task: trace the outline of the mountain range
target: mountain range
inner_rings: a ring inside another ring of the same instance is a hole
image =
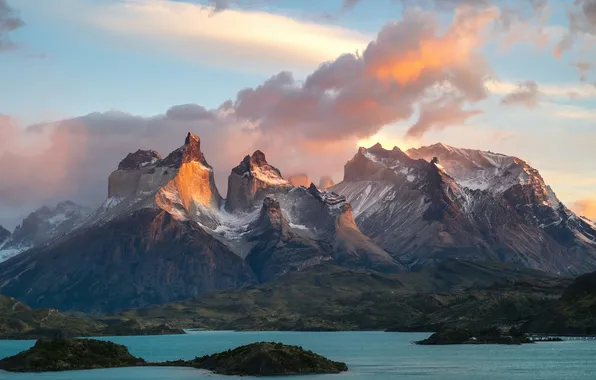
[[[596,269],[596,225],[565,208],[537,171],[516,157],[474,150],[458,149],[441,144],[403,152],[397,147],[387,151],[379,144],[367,149],[361,148],[345,166],[344,180],[334,186],[327,178],[319,185],[297,186],[269,163],[261,150],[244,157],[230,173],[225,200],[215,185],[213,170],[201,151],[201,139],[189,132],[182,146],[164,158],[154,151],[139,150],[126,156],[108,178],[108,196],[104,203],[92,213],[68,201],[55,209],[76,211],[36,212],[11,234],[0,229],[0,249],[13,249],[11,255],[31,246],[0,264],[0,292],[26,302],[31,307],[47,307],[94,312],[105,312],[164,303],[195,297],[212,290],[241,288],[271,281],[289,272],[299,272],[316,265],[330,264],[353,270],[371,270],[388,274],[420,270],[448,259],[501,262],[558,274],[580,274]]]
[[[352,205],[358,226],[379,245],[412,270],[449,258],[506,262],[529,268],[570,275],[588,272],[596,267],[596,226],[589,220],[579,217],[562,204],[537,171],[518,158],[482,151],[455,148],[440,144],[402,152],[398,147],[386,151],[378,144],[368,149],[362,148],[345,166],[344,181],[330,189],[344,195]]]

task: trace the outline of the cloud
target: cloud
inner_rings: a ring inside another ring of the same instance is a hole
[[[531,109],[536,107],[541,96],[538,85],[535,81],[527,81],[519,84],[516,90],[508,94],[501,99],[501,104],[506,106],[517,105],[521,105],[527,108]]]
[[[570,119],[592,121],[596,121],[596,110],[592,107],[588,108],[579,106],[572,105],[568,105],[553,103],[548,102],[548,108],[549,112],[555,117],[563,119]]]
[[[302,21],[286,16],[255,10],[222,9],[224,2],[218,2],[220,11],[214,14],[214,6],[166,0],[120,0],[113,2],[88,2],[80,0],[73,0],[68,13],[49,7],[45,9],[68,21],[99,29],[116,38],[113,43],[122,44],[130,48],[158,50],[174,54],[193,61],[216,66],[228,65],[248,71],[259,72],[291,68],[314,68],[322,62],[333,59],[342,54],[364,48],[372,37],[345,28]]]
[[[243,89],[231,100],[212,110],[196,104],[172,106],[163,114],[150,117],[141,117],[119,112],[96,113],[77,118],[24,127],[7,118],[3,119],[0,140],[0,178],[8,180],[0,182],[0,207],[33,207],[67,198],[86,204],[97,204],[106,196],[106,177],[127,153],[139,149],[154,149],[165,155],[179,146],[188,130],[201,136],[207,160],[215,167],[218,186],[224,191],[229,170],[239,163],[243,156],[257,149],[266,151],[269,161],[286,173],[306,172],[313,178],[331,174],[337,179],[346,160],[353,155],[357,140],[375,135],[387,124],[408,120],[422,108],[416,134],[420,135],[430,128],[441,128],[460,123],[477,111],[465,111],[461,108],[483,99],[488,95],[484,83],[491,74],[490,68],[478,51],[483,43],[482,31],[499,15],[495,8],[482,10],[468,9],[457,12],[451,25],[445,30],[433,15],[419,10],[407,10],[402,20],[388,23],[361,54],[345,54],[320,66],[303,81],[297,81],[290,72],[280,72],[256,87]],[[221,17],[232,11],[225,11],[216,17]]]
[[[594,65],[590,62],[579,61],[572,64],[577,70],[580,75],[580,81],[583,82],[587,82],[588,78],[588,74],[592,71]]]
[[[463,125],[467,119],[483,112],[479,110],[462,110],[464,99],[452,96],[446,96],[420,105],[420,115],[418,121],[408,129],[406,136],[409,138],[419,139],[431,130],[441,130],[453,125]]]
[[[14,49],[18,46],[12,42],[9,37],[10,33],[19,28],[25,25],[24,21],[21,19],[9,5],[6,0],[0,0],[0,52]]]
[[[596,199],[586,199],[580,200],[575,202],[571,204],[570,208],[577,214],[588,218],[596,221]]]
[[[596,97],[596,87],[590,84],[562,83],[542,83],[537,83],[541,94],[555,98],[569,98],[570,94],[574,94],[574,97],[579,98],[591,98]],[[505,81],[490,80],[485,83],[491,94],[502,95],[506,95],[519,89],[520,83],[516,83]]]
[[[441,35],[439,24],[435,18],[429,14],[418,10],[408,10],[401,21],[388,23],[374,40],[361,55],[346,54],[332,62],[325,63],[309,76],[303,84],[297,82],[290,73],[281,73],[271,78],[261,86],[241,91],[234,104],[238,116],[258,123],[262,132],[281,132],[292,137],[292,141],[311,140],[329,141],[340,138],[352,138],[361,139],[374,134],[387,124],[409,119],[420,102],[444,96],[438,88],[445,87],[460,99],[457,103],[445,102],[444,107],[477,102],[488,95],[483,82],[491,75],[489,68],[475,50],[481,45],[481,30],[498,15],[494,7],[481,11],[468,9],[457,13],[449,29]]]
[[[342,9],[346,10],[354,8],[356,5],[360,0],[342,0]]]
[[[568,17],[569,23],[568,32],[561,38],[554,51],[554,55],[559,58],[574,47],[578,36],[583,35],[587,35],[593,38],[596,37],[596,0],[574,0],[572,8],[568,10]]]

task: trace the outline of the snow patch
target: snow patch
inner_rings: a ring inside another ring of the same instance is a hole
[[[289,185],[289,182],[278,175],[275,171],[271,170],[264,170],[260,167],[254,167],[251,171],[252,175],[257,179],[267,184],[277,186],[285,186]]]
[[[304,226],[306,225],[302,225],[291,223],[289,223],[289,226],[294,229],[307,230],[308,230],[308,227]]]
[[[19,247],[15,248],[9,248],[0,250],[0,262],[6,261],[7,260],[31,248],[32,247]]]

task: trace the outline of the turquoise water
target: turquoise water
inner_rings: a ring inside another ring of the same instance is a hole
[[[132,354],[150,361],[161,361],[181,358],[186,359],[221,351],[257,341],[273,341],[302,346],[335,360],[347,362],[350,371],[341,375],[309,376],[308,379],[344,380],[361,379],[488,380],[563,380],[596,379],[596,341],[570,341],[517,346],[412,346],[411,341],[425,338],[429,334],[369,332],[191,332],[187,335],[171,336],[101,338],[128,346]],[[16,374],[0,371],[0,380],[128,380],[227,379],[231,377],[219,376],[200,370],[181,368],[131,368],[34,374]],[[0,357],[10,356],[30,347],[34,341],[0,341]]]

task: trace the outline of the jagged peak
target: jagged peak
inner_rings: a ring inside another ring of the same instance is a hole
[[[252,155],[246,155],[240,163],[239,165],[232,169],[232,173],[243,176],[253,177],[261,181],[266,184],[275,185],[287,185],[287,181],[283,179],[280,170],[269,164],[266,159],[266,155],[260,150],[256,150]]]
[[[191,132],[188,132],[187,136],[186,136],[184,145],[171,153],[159,163],[159,166],[163,166],[178,167],[184,163],[199,162],[208,169],[212,168],[206,161],[205,157],[201,151],[200,138]]]
[[[256,150],[252,155],[250,158],[251,162],[259,166],[267,165],[268,163],[265,155],[262,151],[258,150]]]
[[[268,196],[264,198],[258,219],[254,222],[253,227],[259,231],[264,232],[264,230],[275,229],[288,230],[288,223],[285,219],[282,212],[281,206],[279,201],[273,197]]]
[[[152,150],[142,150],[140,149],[133,153],[129,153],[118,165],[118,170],[134,170],[155,163],[160,160],[161,160],[161,156],[156,151]]]
[[[320,191],[312,182],[306,190],[308,193],[328,206],[334,206],[344,204],[346,203],[346,198],[343,196],[331,191],[324,191],[326,190]]]
[[[188,133],[185,140],[185,145],[196,144],[198,144],[200,148],[200,138],[196,135],[191,132],[188,132]]]

